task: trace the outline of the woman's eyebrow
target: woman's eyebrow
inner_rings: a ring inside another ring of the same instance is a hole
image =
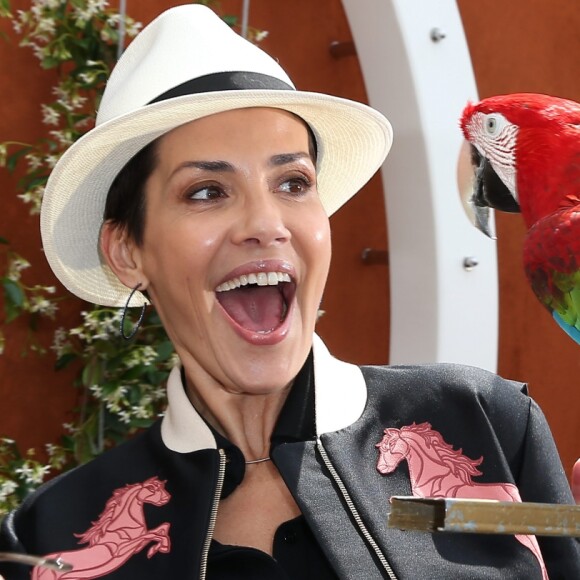
[[[236,172],[235,166],[227,161],[217,160],[207,161],[189,160],[179,164],[171,174],[172,176],[184,169],[189,169],[193,168],[212,172]],[[295,153],[286,153],[274,155],[268,160],[268,164],[275,167],[284,165],[304,159],[311,159],[311,156],[305,152],[297,152]]]
[[[311,159],[311,157],[308,153],[304,152],[298,152],[294,153],[287,153],[275,155],[269,159],[269,165],[274,166],[279,166],[287,164],[304,159]]]
[[[170,174],[172,176],[184,169],[192,168],[209,171],[222,172],[224,171],[229,172],[234,172],[235,168],[232,164],[226,161],[222,161],[218,160],[214,161],[198,161],[190,160],[182,163]]]

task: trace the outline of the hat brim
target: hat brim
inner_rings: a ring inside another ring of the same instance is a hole
[[[353,196],[372,176],[382,164],[392,144],[392,128],[384,116],[366,105],[329,95],[289,90],[237,90],[183,96],[145,106],[96,127],[71,146],[58,162],[48,181],[41,209],[41,231],[44,251],[53,271],[66,288],[82,299],[99,305],[118,307],[126,303],[128,291],[106,264],[99,251],[99,238],[106,198],[113,180],[132,157],[149,143],[176,127],[197,119],[228,110],[252,107],[266,107],[279,108],[296,114],[309,124],[315,134],[318,149],[317,180],[321,202],[329,216]],[[129,306],[141,306],[147,299],[136,291]]]

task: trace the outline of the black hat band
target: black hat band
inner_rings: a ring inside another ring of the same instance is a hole
[[[151,104],[185,95],[232,90],[290,90],[295,91],[293,87],[285,82],[275,77],[261,73],[244,71],[228,71],[230,72],[213,73],[192,79],[168,90],[149,102]]]

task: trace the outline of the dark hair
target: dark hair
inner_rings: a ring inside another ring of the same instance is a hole
[[[145,223],[146,203],[145,187],[147,182],[157,165],[157,149],[160,138],[158,138],[139,151],[122,169],[116,177],[109,190],[104,209],[104,221],[109,221],[115,225],[124,229],[129,237],[140,247],[143,243]],[[302,118],[295,116],[303,122],[308,132],[309,153],[315,165],[317,158],[317,144],[315,136],[310,126]]]
[[[153,172],[157,164],[157,146],[160,139],[156,139],[134,155],[118,174],[110,187],[105,204],[103,220],[112,222],[114,225],[125,229],[128,236],[140,247],[143,243],[145,219],[146,200],[145,189],[147,181]]]

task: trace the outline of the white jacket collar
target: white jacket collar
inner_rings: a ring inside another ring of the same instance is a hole
[[[366,387],[362,373],[358,366],[340,361],[332,356],[320,338],[314,334],[313,343],[316,430],[318,435],[345,428],[354,422],[362,415],[367,399]],[[175,452],[186,453],[204,449],[216,449],[215,438],[206,423],[191,404],[187,396],[181,378],[181,368],[177,367],[171,371],[168,381],[168,407],[161,425],[162,438],[166,446]]]

